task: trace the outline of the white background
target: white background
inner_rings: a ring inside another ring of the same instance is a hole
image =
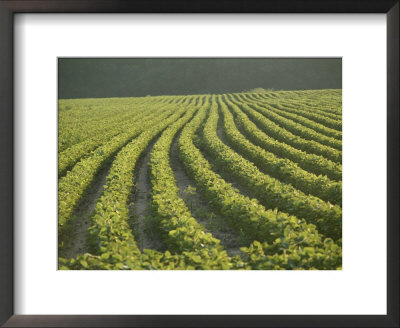
[[[15,232],[15,310],[17,314],[386,314],[386,19],[384,15],[123,15],[58,15],[17,14],[15,24],[15,142],[16,183]],[[87,56],[142,57],[182,56],[343,57],[343,270],[306,272],[274,271],[242,272],[209,271],[197,272],[185,271],[161,272],[143,271],[57,271],[57,215],[57,56]]]

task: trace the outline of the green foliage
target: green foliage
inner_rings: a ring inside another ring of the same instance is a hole
[[[150,124],[154,124],[154,119],[159,120],[166,117],[170,112],[164,112],[157,106],[152,107],[150,110],[143,112],[148,107],[143,105],[133,117],[122,117],[116,116],[115,121],[110,127],[110,121],[105,121],[98,124],[95,129],[91,129],[91,133],[88,133],[84,140],[71,146],[59,154],[58,163],[58,174],[59,178],[65,175],[67,171],[71,169],[77,162],[83,158],[93,150],[99,147],[113,137],[118,135],[121,140],[125,140],[126,142],[135,137],[140,133]],[[94,133],[93,130],[97,130],[96,135],[90,135]],[[157,115],[155,116],[154,110],[156,111]]]
[[[128,205],[130,192],[134,184],[134,172],[135,164],[151,141],[164,129],[170,124],[174,122],[183,112],[185,108],[181,107],[171,116],[167,119],[155,124],[152,129],[148,129],[141,133],[139,137],[133,140],[120,151],[114,160],[106,181],[103,193],[97,202],[92,219],[93,223],[89,230],[89,243],[91,251],[94,254],[109,253],[114,255],[119,254],[124,254],[122,258],[131,253],[136,254],[140,253],[135,241],[129,225],[129,209]]]
[[[179,142],[179,146],[180,156],[188,172],[194,179],[199,189],[213,206],[220,211],[221,215],[226,218],[226,223],[238,231],[243,231],[250,238],[261,241],[272,242],[280,236],[285,243],[295,243],[294,249],[305,245],[317,248],[324,252],[323,236],[319,235],[314,225],[308,224],[303,220],[298,219],[281,212],[271,210],[267,211],[254,199],[249,199],[241,194],[228,183],[223,180],[219,175],[212,171],[211,166],[205,159],[199,150],[193,143],[194,134],[204,120],[207,113],[203,107],[191,122],[184,127]],[[216,125],[209,129],[213,129],[214,133],[211,137],[215,142],[219,142],[215,134]],[[215,117],[210,115],[208,121],[215,123]]]
[[[309,127],[317,130],[328,135],[338,139],[342,139],[342,124],[341,115],[339,116],[332,114],[322,112],[317,110],[313,112],[309,110],[309,106],[306,106],[299,101],[294,102],[289,100],[283,101],[280,99],[271,101],[257,94],[258,95],[247,95],[247,99],[257,101],[263,104],[269,104],[280,111],[275,111],[281,115],[286,115],[287,118],[291,118]],[[273,111],[275,109],[270,107]]]
[[[230,258],[218,250],[209,248],[196,251],[188,252],[184,252],[180,254],[173,254],[168,251],[163,253],[153,250],[146,250],[142,253],[123,253],[122,256],[109,253],[105,256],[100,256],[89,254],[81,254],[76,257],[71,259],[59,258],[59,269],[62,270],[233,270],[250,269],[251,267],[245,264],[243,260],[238,257]]]
[[[223,114],[224,119],[223,122],[224,132],[232,148],[240,153],[259,167],[271,176],[285,183],[289,183],[306,194],[310,194],[332,203],[341,205],[342,195],[342,183],[329,180],[326,176],[317,176],[302,169],[295,163],[289,160],[279,158],[273,154],[253,144],[241,134],[235,125],[232,115],[223,101],[219,97],[219,106]]]
[[[255,101],[246,94],[240,96],[246,102],[258,106],[262,106],[263,109],[267,108],[270,115],[269,118],[272,119],[280,125],[283,126],[287,125],[286,128],[290,131],[305,138],[313,139],[322,144],[341,150],[342,146],[341,142],[342,138],[341,127],[341,123],[337,122],[341,131],[329,128],[321,124],[317,123],[299,115],[292,113],[276,101],[260,101],[259,99]],[[261,112],[265,114],[265,111]]]
[[[252,122],[249,118],[236,104],[232,103],[225,94],[224,100],[234,115],[234,119],[237,126],[241,128],[246,137],[252,142],[262,148],[274,154],[279,157],[290,159],[304,169],[317,175],[326,175],[328,178],[339,181],[342,179],[342,169],[341,165],[321,156],[306,152],[274,139],[259,129],[256,124]]]
[[[342,159],[342,155],[340,151],[331,147],[321,144],[314,140],[310,140],[294,134],[290,131],[269,119],[269,118],[256,109],[254,105],[249,105],[245,103],[237,101],[232,95],[229,95],[231,101],[242,109],[266,134],[278,140],[301,150],[314,154],[323,156],[337,163],[341,163]],[[257,107],[258,110],[263,107]]]
[[[218,122],[218,108],[217,103],[213,101],[208,118],[203,131],[201,140],[201,144],[215,161],[216,166],[221,170],[232,176],[240,183],[251,190],[260,202],[268,208],[272,209],[277,208],[288,213],[305,219],[309,222],[316,225],[322,234],[337,239],[341,237],[341,220],[342,212],[339,206],[324,202],[320,199],[310,195],[305,194],[288,184],[281,183],[280,181],[260,172],[256,166],[235,152],[218,138],[216,131]]]
[[[245,261],[248,268],[262,270],[310,270],[314,269],[333,270],[341,269],[341,248],[330,239],[325,239],[323,245],[319,248],[296,244],[277,238],[272,244],[255,242],[248,248],[245,247],[241,250],[246,254]]]
[[[202,249],[209,247],[219,249],[219,240],[213,238],[211,234],[204,232],[204,228],[192,217],[190,212],[183,200],[179,197],[178,190],[175,180],[174,175],[169,162],[169,151],[172,142],[176,134],[181,127],[189,121],[195,111],[195,107],[188,107],[186,114],[167,129],[163,133],[153,148],[150,158],[150,167],[152,187],[152,204],[155,216],[159,222],[159,229],[169,249],[173,252],[191,251]],[[226,257],[226,251],[224,256]]]
[[[341,150],[327,146],[332,140],[341,141],[341,98],[338,90],[310,91],[276,91],[218,96],[170,96],[158,97],[70,100],[60,101],[59,186],[59,234],[60,248],[71,233],[74,211],[104,165],[111,164],[101,196],[96,200],[88,236],[88,253],[78,255],[74,258],[59,258],[59,269],[66,270],[229,270],[256,269],[267,270],[342,269],[341,232]],[[162,252],[152,249],[139,250],[134,237],[139,234],[131,224],[130,210],[135,184],[137,162],[155,139],[149,162],[151,186],[151,223],[148,227],[161,237],[168,250]],[[198,191],[214,211],[200,215],[209,221],[206,226],[221,229],[225,226],[236,232],[247,247],[241,247],[241,256],[229,256],[219,240],[194,218],[202,210],[186,204],[179,192],[183,192],[189,197]],[[179,157],[187,173],[193,180],[195,186],[180,191],[170,164],[171,144],[177,139]],[[215,170],[251,191],[255,198],[248,198],[221,177]],[[218,139],[217,129],[219,118],[227,144]],[[203,151],[207,152],[211,161],[206,160]]]
[[[63,244],[63,240],[69,236],[70,232],[70,225],[73,218],[73,212],[80,200],[84,195],[93,181],[96,175],[107,161],[129,141],[132,136],[130,131],[118,135],[114,137],[89,153],[86,157],[76,164],[72,170],[67,172],[67,174],[58,181],[58,216],[59,244],[61,248]],[[165,118],[156,111],[153,115],[152,120],[148,120],[142,127],[144,129],[148,128],[161,119]],[[176,108],[170,108],[169,116]],[[160,111],[164,107],[159,107]]]

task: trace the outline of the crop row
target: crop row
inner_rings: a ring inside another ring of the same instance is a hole
[[[59,125],[63,127],[59,132],[59,152],[63,151],[73,145],[102,133],[106,130],[112,129],[120,124],[125,122],[136,115],[143,115],[149,110],[166,105],[176,105],[195,97],[176,97],[168,99],[167,97],[147,97],[143,98],[127,98],[97,99],[92,99],[88,103],[87,99],[81,99],[77,104],[76,100],[59,100]]]
[[[283,105],[281,101],[269,101],[265,100],[255,99],[246,94],[247,95],[241,95],[244,100],[261,105],[266,106],[270,110],[275,113],[290,120],[292,120],[297,123],[311,129],[320,134],[329,137],[342,141],[342,134],[341,130],[342,126],[341,121],[334,121],[329,119],[330,122],[329,126],[325,124],[316,121],[315,118],[316,115],[311,113],[311,116],[314,116],[314,119],[310,119],[303,116],[301,111],[297,106],[295,110],[286,105]],[[327,121],[328,119],[319,117],[318,121]],[[306,110],[302,112],[308,113]]]
[[[334,269],[341,265],[341,248],[329,239],[323,240],[323,236],[319,234],[314,225],[307,223],[304,219],[300,219],[275,210],[267,210],[255,199],[250,199],[239,192],[212,170],[210,164],[194,144],[195,133],[206,117],[206,111],[202,108],[190,123],[185,126],[178,141],[180,157],[188,173],[195,181],[198,188],[214,208],[224,217],[227,224],[239,231],[243,231],[249,239],[263,242],[266,249],[264,254],[254,254],[253,249],[258,243],[254,242],[248,249],[243,249],[248,256],[251,269],[261,267],[268,269],[306,267],[309,266],[317,268]],[[308,247],[314,248],[314,253],[303,250]]]
[[[272,121],[294,134],[303,138],[313,140],[318,143],[325,146],[333,148],[341,152],[342,147],[342,143],[341,141],[331,137],[328,137],[319,133],[312,129],[308,128],[301,124],[297,123],[290,119],[288,119],[274,112],[269,105],[261,104],[253,102],[249,102],[244,99],[240,96],[236,95],[239,101],[246,103],[250,106],[257,111]]]
[[[246,104],[238,102],[228,95],[229,99],[248,115],[266,134],[279,141],[283,142],[306,152],[322,156],[337,163],[341,163],[342,159],[342,156],[340,151],[316,142],[312,140],[308,140],[295,135],[273,122],[263,115]]]
[[[103,131],[104,132],[94,137],[92,137],[85,140],[70,147],[59,154],[58,163],[58,177],[60,178],[82,158],[96,148],[102,145],[103,143],[120,134],[130,135],[132,138],[138,135],[142,130],[142,126],[147,120],[152,118],[156,114],[162,116],[165,107],[160,108],[158,107],[152,107],[157,111],[155,112],[150,109],[144,113],[139,113],[127,121],[123,122],[119,122],[117,126],[112,129]]]
[[[69,227],[68,221],[70,220],[72,214],[78,203],[94,179],[97,173],[106,162],[110,158],[132,138],[130,132],[122,133],[114,137],[109,141],[105,143],[91,152],[82,160],[75,165],[71,171],[68,171],[66,175],[59,180],[58,187],[58,216],[59,238],[60,242],[62,243],[64,233],[68,233]],[[163,119],[164,118],[154,113],[152,119],[150,119],[141,127],[145,131],[146,128],[150,128],[155,124],[153,123]],[[176,109],[172,107],[170,111],[164,114],[169,115]]]
[[[300,101],[296,100],[285,99],[285,100],[271,102],[271,104],[279,109],[289,112],[297,114],[303,117],[308,118],[327,127],[340,131],[342,130],[342,119],[341,115],[333,114],[321,111],[317,109],[313,108],[311,110]],[[250,94],[248,96],[257,101],[269,101],[258,94]]]
[[[148,109],[155,112],[147,118],[135,120],[134,125],[141,128],[142,132],[131,137],[111,151],[112,145],[117,146],[116,137],[95,149],[59,181],[65,200],[71,200],[69,193],[81,192],[81,196],[71,208],[75,207],[91,182],[80,184],[77,175],[92,181],[101,167],[113,157],[113,161],[101,196],[97,201],[89,234],[90,253],[82,254],[72,259],[59,258],[59,269],[273,269],[341,269],[341,208],[308,195],[311,200],[319,200],[312,204],[302,203],[303,191],[308,190],[332,202],[341,193],[332,186],[340,187],[342,183],[309,173],[316,170],[327,172],[332,179],[341,180],[341,165],[313,153],[306,152],[274,139],[263,132],[248,118],[245,110],[237,106],[238,100],[219,97],[220,109],[224,117],[223,121],[226,137],[233,148],[280,181],[262,173],[250,183],[244,182],[253,171],[245,165],[235,167],[244,171],[242,177],[232,174],[230,161],[207,145],[211,135],[207,129],[214,128],[213,142],[220,142],[216,132],[218,121],[218,105],[215,97],[203,96],[172,97],[166,96],[154,101],[149,97]],[[170,163],[170,147],[176,137],[178,141],[179,156],[188,174],[194,179],[197,188],[226,222],[230,226],[248,238],[248,247],[242,248],[242,258],[228,256],[217,239],[207,232],[192,216],[184,201],[179,196],[179,192]],[[147,249],[140,252],[133,233],[134,218],[130,217],[131,197],[135,184],[135,171],[138,159],[156,137],[160,136],[154,145],[149,162],[152,187],[152,208],[155,221],[168,250],[164,252]],[[272,199],[278,205],[269,207],[269,203],[259,195],[266,193],[271,186],[277,190],[291,191],[295,194],[292,203],[286,206],[294,206],[293,214],[282,208],[289,198],[282,197],[282,204]],[[226,172],[237,181],[254,192],[256,199],[246,197],[219,176],[214,169]],[[73,219],[71,210],[60,230],[60,242],[67,237],[68,225]],[[200,145],[215,160],[210,164],[195,144]],[[314,219],[299,213],[309,211],[312,206],[318,214]],[[261,176],[267,176],[271,185],[262,180],[260,184],[253,184]],[[86,163],[88,171],[83,169],[82,162]],[[266,210],[259,200],[271,209]],[[254,144],[247,140],[241,133],[245,134]],[[231,150],[235,156],[246,160]],[[203,123],[204,128],[196,135]],[[292,183],[297,189],[285,184]],[[278,91],[273,97],[281,96]],[[236,128],[235,122],[243,132]],[[67,182],[67,176],[73,177]]]
[[[341,100],[341,94],[328,98],[322,96],[317,94],[314,98],[307,95],[302,94],[304,101],[303,100],[304,105],[308,107],[309,108],[314,108],[320,110],[324,112],[333,114],[337,115],[341,115],[342,111]]]
[[[179,197],[179,189],[176,184],[174,174],[170,165],[169,153],[173,139],[180,128],[193,116],[195,110],[194,106],[189,108],[183,117],[168,127],[162,134],[154,146],[150,156],[150,160],[149,164],[152,187],[152,208],[162,236],[170,251],[174,253],[177,252],[197,250],[207,247],[218,247],[220,241],[216,239],[209,233],[204,233],[204,227],[197,222],[192,216],[183,199]]]
[[[191,252],[185,251],[179,254],[173,254],[169,251],[162,253],[155,250],[145,250],[142,254],[136,244],[131,229],[129,214],[129,198],[134,182],[134,170],[136,162],[152,139],[168,126],[177,120],[184,110],[178,108],[174,115],[144,131],[140,136],[129,143],[118,153],[114,160],[107,179],[102,196],[98,199],[92,219],[92,225],[89,230],[89,242],[91,253],[81,254],[73,259],[59,258],[59,269],[175,269],[229,269],[234,268],[239,269],[244,267],[243,261],[239,258],[229,258],[226,253],[218,247],[210,248],[202,248]],[[188,119],[189,114],[184,119]],[[171,236],[176,235],[172,232]]]
[[[241,184],[253,192],[256,198],[265,206],[270,209],[278,208],[280,210],[299,217],[304,218],[309,222],[315,224],[321,233],[336,240],[341,237],[341,218],[342,212],[340,206],[328,204],[320,199],[310,195],[306,195],[289,184],[283,184],[280,181],[260,172],[256,166],[235,152],[221,141],[217,136],[218,112],[218,105],[214,101],[210,109],[210,113],[203,130],[202,137],[200,142],[203,147],[213,158],[218,168],[233,177]]]
[[[78,143],[99,135],[108,130],[112,130],[120,124],[129,120],[134,116],[142,114],[146,112],[148,108],[157,108],[163,102],[147,102],[134,99],[128,103],[115,100],[113,104],[105,100],[104,104],[89,104],[85,105],[81,104],[77,105],[75,102],[68,100],[60,100],[60,107],[64,106],[72,109],[64,111],[59,111],[59,125],[63,128],[59,130],[59,137],[58,141],[59,147],[59,153]]]
[[[109,255],[94,255],[89,253],[83,254],[79,254],[74,258],[65,258],[59,257],[59,269],[62,270],[227,270],[232,269],[236,270],[256,268],[260,264],[256,263],[245,263],[240,257],[230,258],[226,257],[222,252],[215,248],[210,248],[189,252],[186,251],[179,254],[173,254],[169,251],[161,252],[154,250],[147,249],[142,252],[132,250],[128,248],[118,249],[118,253],[113,253]],[[319,259],[323,258],[318,254]],[[332,270],[337,268],[332,266]],[[327,268],[330,268],[328,263]]]
[[[184,111],[183,106],[167,119],[153,125],[151,129],[147,129],[135,139],[130,142],[118,152],[113,161],[101,196],[97,201],[92,220],[92,225],[89,229],[89,243],[91,252],[96,255],[100,255],[106,259],[112,256],[120,255],[122,260],[129,252],[140,253],[133,236],[129,222],[129,197],[134,184],[135,168],[137,161],[148,145],[160,132],[177,119]]]
[[[305,170],[318,175],[326,175],[329,179],[341,181],[342,175],[342,169],[341,165],[325,158],[325,157],[306,152],[293,147],[285,143],[276,140],[266,134],[257,127],[239,107],[231,102],[228,97],[224,96],[224,101],[234,115],[234,119],[236,124],[243,132],[247,138],[260,147],[275,154],[277,157],[286,158],[296,163]]]
[[[341,90],[334,90],[324,90],[321,92],[317,90],[288,91],[283,91],[275,92],[274,99],[284,100],[302,104],[306,108],[311,111],[316,110],[321,111],[325,113],[337,115],[341,115],[342,110],[341,107],[342,104],[341,99]],[[260,96],[270,100],[269,93],[261,93]]]
[[[225,135],[231,147],[255,164],[267,174],[285,183],[289,183],[299,190],[335,204],[341,204],[342,196],[342,186],[341,182],[336,182],[329,179],[325,176],[317,176],[302,169],[295,163],[287,159],[282,159],[277,157],[272,153],[267,151],[260,147],[253,144],[238,131],[234,122],[233,117],[227,108],[226,104],[219,98],[219,105],[223,115],[223,126]]]
[[[302,92],[300,95],[293,92],[291,92],[289,97],[280,97],[279,100],[285,104],[291,104],[295,108],[303,108],[309,113],[314,113],[323,116],[328,117],[334,120],[341,120],[341,94],[336,96],[332,95],[332,97],[326,102],[324,97],[320,96],[314,100],[310,100],[310,96],[306,92]],[[262,99],[269,100],[266,94],[257,94],[257,98],[258,97]],[[331,110],[326,112],[326,109]]]
[[[302,116],[307,117],[320,123],[337,130],[341,131],[341,126],[342,114],[335,114],[327,112],[320,110],[317,104],[306,106],[305,102],[308,98],[305,97],[276,99],[272,101],[265,98],[263,94],[252,94],[246,94],[254,100],[261,101],[269,101],[273,103],[282,105],[284,110],[288,109],[287,110],[291,112],[298,113]]]

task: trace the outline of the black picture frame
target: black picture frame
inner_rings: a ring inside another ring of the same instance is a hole
[[[0,185],[0,323],[6,327],[169,327],[209,327],[213,326],[246,327],[399,327],[399,160],[399,0],[274,0],[270,1],[252,0],[204,0],[198,1],[176,0],[39,0],[0,0]],[[202,315],[191,316],[179,315],[143,316],[139,315],[126,316],[88,315],[14,315],[13,279],[14,275],[13,267],[14,163],[13,159],[14,149],[13,74],[13,16],[17,13],[385,13],[387,17],[387,243],[387,315],[295,315],[291,316],[271,315],[244,316]]]

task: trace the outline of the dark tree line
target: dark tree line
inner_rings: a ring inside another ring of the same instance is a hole
[[[335,58],[326,59],[318,58],[301,59],[297,58],[278,59],[254,58],[166,58],[162,59],[156,58],[60,58],[58,62],[58,89],[60,99],[69,98],[126,97],[153,95],[173,95],[238,92],[260,87],[266,89],[270,88],[286,90],[321,89],[330,88],[334,89],[342,87],[342,74],[341,59]]]

